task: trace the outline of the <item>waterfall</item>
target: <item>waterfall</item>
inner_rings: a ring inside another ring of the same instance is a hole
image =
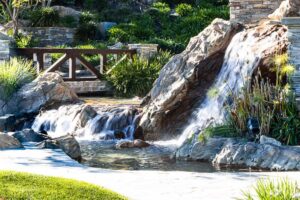
[[[67,106],[61,106],[60,108],[46,111],[38,115],[33,122],[32,129],[37,132],[45,131],[52,137],[59,137],[68,134],[74,134],[78,139],[91,140],[102,140],[125,139],[134,140],[134,132],[140,118],[139,111],[134,108],[129,106],[117,107],[104,107],[92,108],[85,105],[69,105]]]
[[[182,145],[185,140],[190,137],[193,133],[198,132],[206,128],[209,123],[220,123],[224,122],[224,105],[228,99],[229,95],[233,93],[237,94],[245,84],[251,77],[254,71],[258,66],[263,56],[265,56],[267,50],[274,48],[275,45],[286,38],[283,37],[279,37],[276,31],[270,33],[268,32],[264,32],[257,27],[243,31],[235,35],[232,40],[226,51],[222,67],[213,85],[207,93],[205,99],[193,113],[189,123],[178,140],[174,141],[177,145]],[[214,93],[213,97],[210,93]]]

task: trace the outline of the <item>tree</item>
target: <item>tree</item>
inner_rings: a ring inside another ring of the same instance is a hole
[[[18,23],[20,12],[24,9],[29,8],[34,4],[36,4],[36,6],[39,2],[39,0],[0,0],[0,2],[2,6],[4,11],[9,17],[12,21],[13,25],[13,32],[14,36],[17,36],[18,32]]]

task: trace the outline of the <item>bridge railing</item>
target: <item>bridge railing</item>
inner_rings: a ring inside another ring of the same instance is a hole
[[[19,48],[15,50],[18,55],[22,55],[27,57],[36,61],[36,68],[38,73],[43,72],[53,72],[57,71],[69,60],[69,76],[64,78],[65,81],[89,81],[94,80],[101,79],[101,75],[105,73],[108,62],[108,55],[114,55],[118,56],[124,55],[128,55],[129,58],[133,59],[133,56],[137,53],[136,50],[107,49],[103,50],[97,49],[76,49],[42,48]],[[63,54],[59,59],[46,69],[45,66],[45,54]],[[76,72],[76,68],[78,62],[85,68],[94,76],[91,77],[77,77]],[[99,55],[99,63],[100,69],[98,69],[91,63],[84,58],[84,55]]]

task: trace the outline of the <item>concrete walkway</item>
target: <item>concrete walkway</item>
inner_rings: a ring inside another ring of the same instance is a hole
[[[131,199],[142,200],[195,200],[211,200],[220,199],[225,200],[240,197],[241,189],[248,189],[258,178],[271,176],[274,177],[289,177],[295,180],[300,180],[300,172],[268,173],[203,173],[181,172],[174,171],[170,172],[156,171],[117,171],[86,167],[72,160],[60,150],[43,150],[31,148],[16,150],[6,150],[0,151],[0,170],[12,170],[52,176],[70,178],[84,181],[99,185],[125,195]]]

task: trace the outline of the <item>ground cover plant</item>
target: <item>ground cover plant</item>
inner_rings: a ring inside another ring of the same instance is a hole
[[[127,198],[120,195],[109,190],[90,184],[83,182],[67,179],[61,178],[49,177],[24,173],[20,173],[8,171],[0,171],[0,199],[11,200],[20,200],[24,199],[39,200],[54,200],[58,199],[63,200],[76,199],[95,200],[93,199],[110,200],[126,200]]]

